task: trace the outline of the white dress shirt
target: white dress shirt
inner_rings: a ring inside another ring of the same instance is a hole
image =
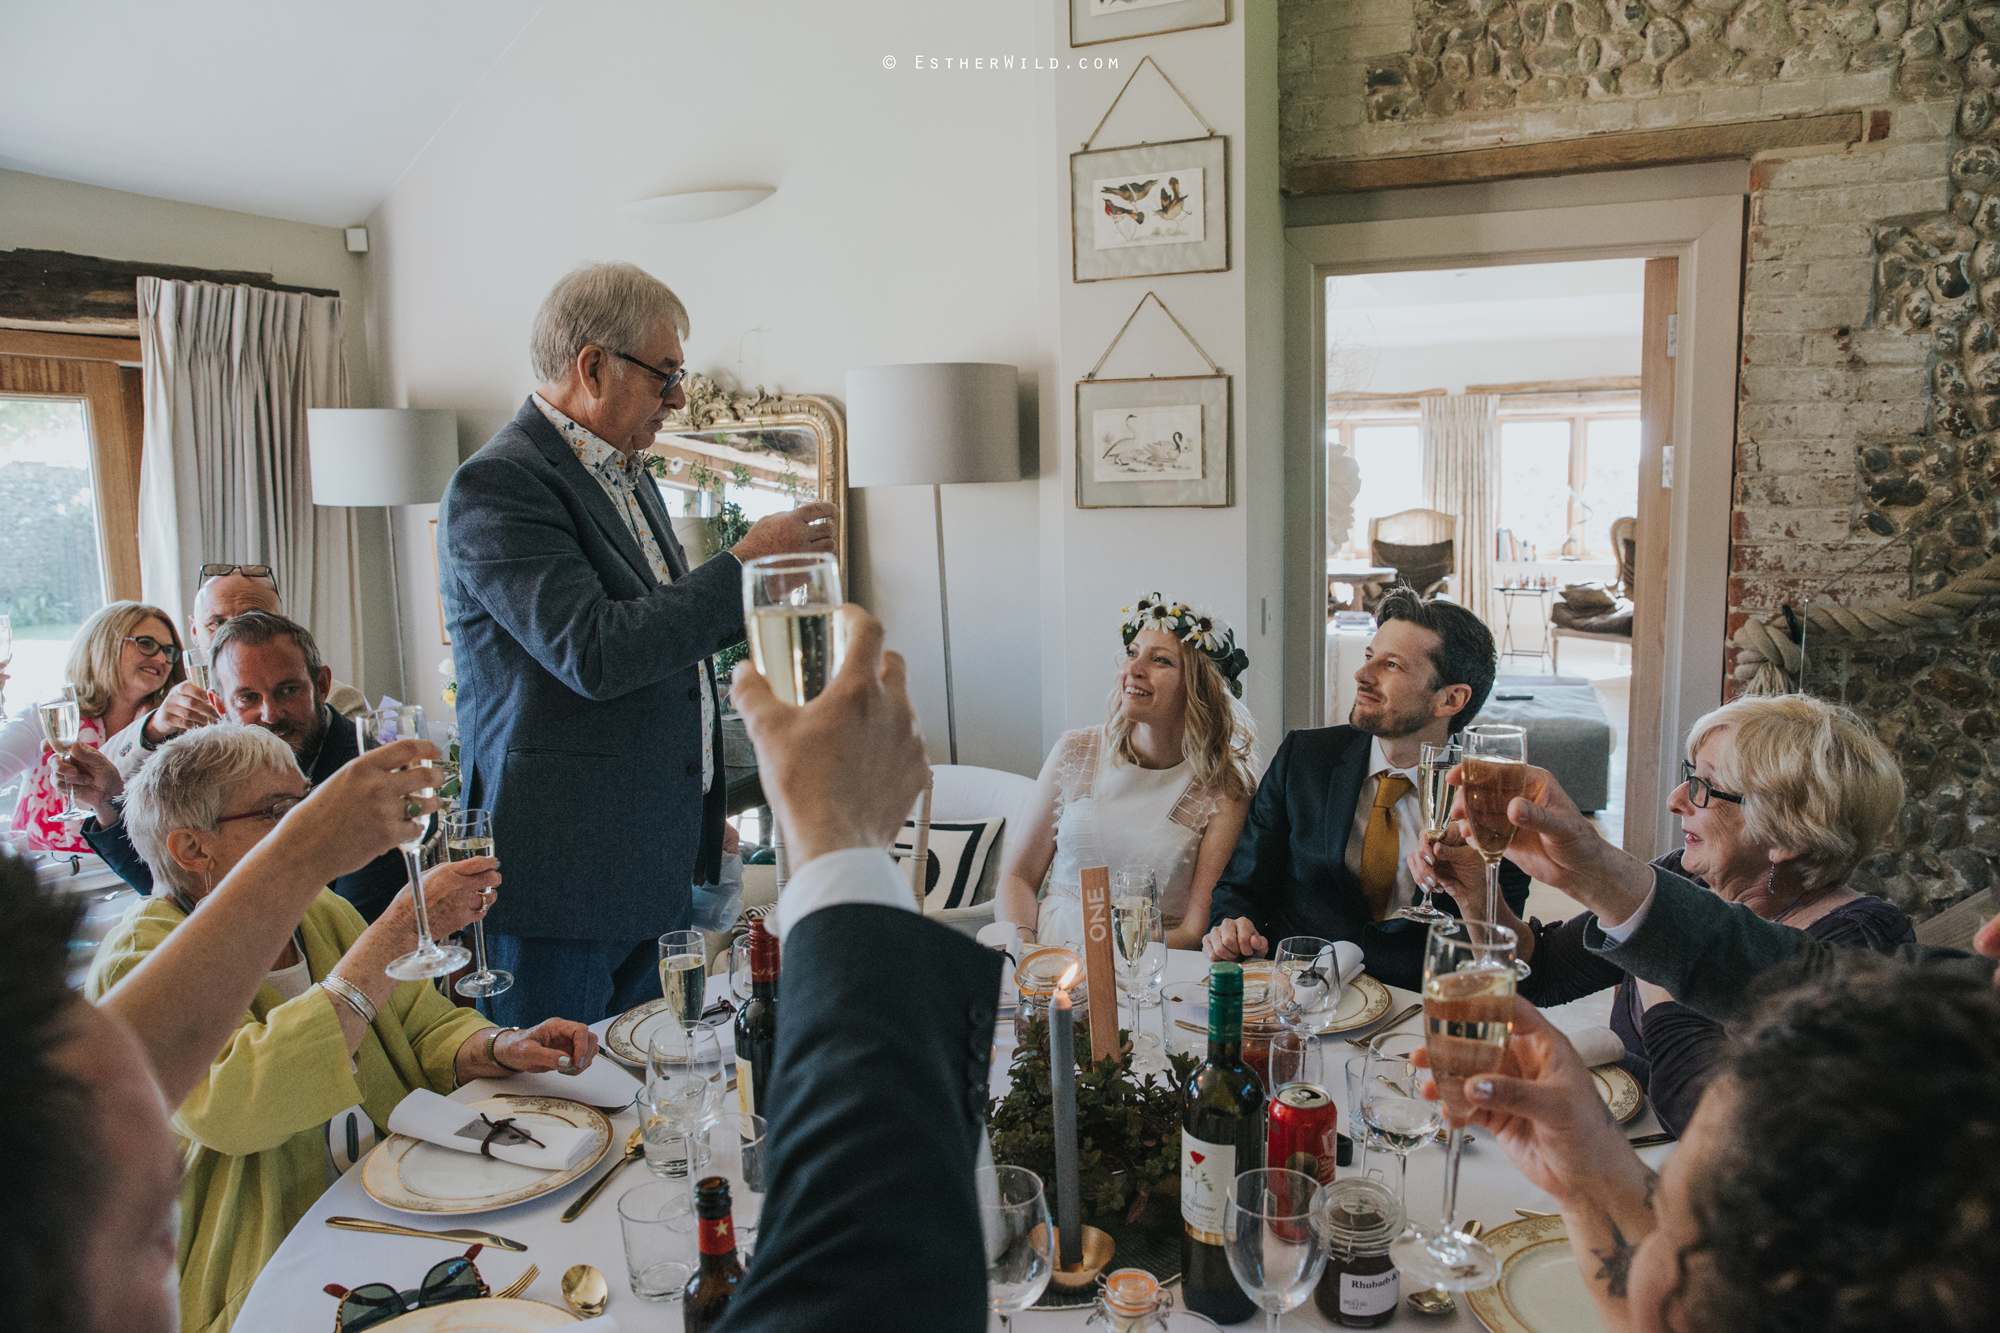
[[[1381,774],[1386,771],[1396,773],[1408,780],[1412,786],[1392,808],[1398,836],[1398,855],[1395,885],[1388,906],[1389,915],[1412,903],[1416,896],[1416,885],[1407,865],[1407,857],[1422,846],[1422,814],[1417,789],[1419,774],[1416,766],[1397,768],[1388,761],[1379,738],[1371,740],[1368,775],[1360,787],[1344,858],[1347,867],[1358,879],[1361,873],[1364,841]]]

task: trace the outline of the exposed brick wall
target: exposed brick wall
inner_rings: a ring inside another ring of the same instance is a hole
[[[1392,156],[1863,109],[1874,111],[1872,140],[1844,151],[1767,154],[1754,161],[1745,277],[1727,629],[1809,599],[1854,606],[1903,602],[2000,552],[2000,514],[1986,488],[2000,486],[1992,447],[2000,422],[2000,97],[2000,3],[1907,0],[1281,0],[1281,152],[1285,163]],[[1853,647],[1807,642],[1807,686],[1851,705],[1871,720],[1902,761],[1911,799],[1894,841],[1855,877],[1920,917],[1991,884],[2000,853],[2000,620],[1988,612],[1965,624]],[[1972,501],[1910,532],[1912,522],[1959,498]]]

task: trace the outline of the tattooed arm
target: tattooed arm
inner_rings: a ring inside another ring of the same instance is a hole
[[[1478,1108],[1471,1121],[1489,1128],[1524,1176],[1558,1200],[1572,1248],[1606,1329],[1618,1333],[1632,1327],[1627,1280],[1634,1252],[1655,1227],[1653,1200],[1658,1177],[1638,1158],[1596,1091],[1592,1077],[1566,1037],[1546,1021],[1530,1003],[1517,997],[1514,1026],[1500,1074],[1466,1080],[1465,1099]]]

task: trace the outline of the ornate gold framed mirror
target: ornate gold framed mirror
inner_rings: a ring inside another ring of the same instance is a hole
[[[835,551],[845,574],[848,524],[844,413],[839,405],[825,397],[728,389],[696,372],[685,379],[686,408],[669,416],[651,449],[648,464],[691,561],[698,564],[735,540],[734,533],[762,517],[816,499],[836,505]]]

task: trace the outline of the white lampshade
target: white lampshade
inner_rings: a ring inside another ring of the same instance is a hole
[[[314,503],[318,505],[360,507],[430,504],[438,502],[459,462],[454,411],[447,409],[308,409],[308,435]]]
[[[849,372],[846,378],[849,486],[856,487],[1019,481],[1020,475],[1016,366],[990,363],[919,363],[873,367]]]

